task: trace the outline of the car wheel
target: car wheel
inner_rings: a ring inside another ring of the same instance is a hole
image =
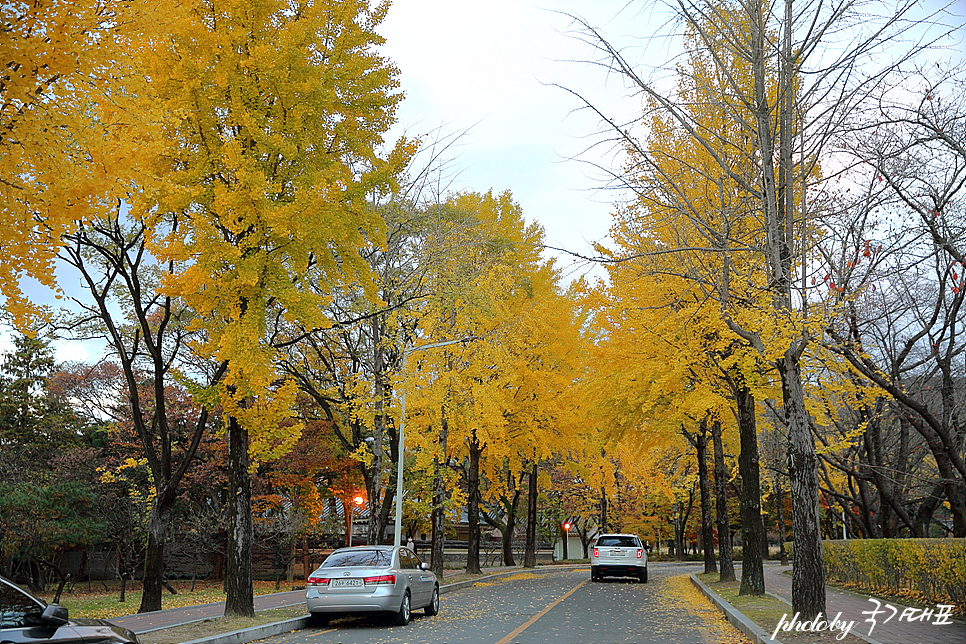
[[[648,570],[646,566],[640,573],[639,571],[639,579],[641,583],[647,583],[648,579]]]
[[[410,622],[411,614],[411,600],[409,591],[406,590],[402,599],[399,611],[392,614],[392,620],[395,625],[402,626],[406,625]]]
[[[330,619],[330,615],[323,613],[310,613],[310,620],[312,625],[318,627],[323,627],[327,626]]]
[[[427,616],[434,616],[438,614],[439,610],[439,590],[438,586],[435,586],[433,592],[431,602],[425,607],[424,611]]]
[[[598,572],[595,567],[591,566],[591,580],[592,582],[596,582],[600,580],[600,577]]]

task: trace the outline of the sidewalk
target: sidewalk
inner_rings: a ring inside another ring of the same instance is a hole
[[[219,602],[178,608],[167,609],[148,613],[133,614],[109,619],[112,623],[129,629],[139,634],[189,623],[222,617],[224,612],[224,602]],[[271,609],[305,604],[305,589],[293,591],[254,596],[255,612]],[[491,574],[518,569],[504,567],[483,568],[484,574]],[[445,570],[443,579],[463,574],[464,570]]]
[[[826,611],[833,617],[840,611],[843,619],[857,622],[852,633],[876,644],[966,644],[966,624],[960,622],[944,625],[934,625],[935,617],[928,621],[918,621],[900,620],[906,606],[894,599],[875,598],[881,603],[881,608],[866,595],[839,590],[826,585]],[[789,605],[791,612],[791,598],[792,578],[790,574],[781,574],[791,570],[791,566],[764,566],[766,590]],[[875,618],[875,624],[869,621],[877,608],[882,611]],[[886,603],[899,609],[893,618],[893,611],[887,608]]]
[[[966,644],[966,625],[959,621],[941,625],[934,624],[938,610],[933,606],[934,616],[927,620],[911,621],[902,613],[907,607],[896,600],[876,597],[871,601],[870,596],[837,589],[826,585],[826,618],[829,622],[840,613],[839,621],[855,622],[850,634],[872,644]],[[756,644],[780,644],[782,637],[781,630],[776,635],[777,640],[771,640],[772,631],[751,621],[692,574],[691,579],[727,617],[729,621],[745,633]],[[764,576],[766,593],[786,604],[788,608],[786,622],[793,619],[791,600],[792,576],[784,573],[792,570],[791,566],[764,565]],[[887,604],[896,608],[895,612]]]

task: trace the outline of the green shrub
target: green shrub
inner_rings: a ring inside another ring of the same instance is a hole
[[[858,587],[869,591],[914,598],[927,603],[955,604],[960,612],[966,608],[966,539],[860,539],[844,541],[824,541],[823,548],[827,579]]]

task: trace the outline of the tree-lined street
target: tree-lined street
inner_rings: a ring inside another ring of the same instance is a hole
[[[612,164],[598,165],[614,193],[609,234],[586,249],[555,248],[509,185],[451,189],[462,136],[440,128],[399,135],[406,76],[386,52],[382,29],[391,5],[373,0],[39,0],[4,4],[0,58],[0,291],[12,339],[0,365],[0,573],[60,602],[81,581],[117,589],[120,604],[136,586],[142,613],[162,609],[171,578],[222,580],[226,615],[251,617],[256,579],[295,586],[338,545],[413,540],[437,575],[455,564],[472,576],[489,567],[587,558],[598,534],[637,533],[661,558],[699,558],[726,583],[741,559],[740,595],[765,597],[764,560],[793,556],[792,608],[808,619],[826,612],[826,579],[966,606],[961,541],[966,538],[966,308],[966,73],[961,55],[966,23],[956,3],[753,0],[680,0],[662,5],[666,19],[634,37],[667,44],[648,57],[614,43],[620,25],[564,14],[580,67],[616,80],[603,90],[629,99],[630,114],[613,114],[603,98],[560,78],[547,85],[599,122],[588,147],[613,146]],[[550,621],[579,632],[586,620],[546,619],[566,603],[568,613],[630,587],[542,586],[535,579],[534,637],[551,639]],[[85,361],[57,361],[57,343],[96,343],[104,353]],[[614,594],[617,615],[651,596]],[[512,601],[494,612],[507,625],[526,611]],[[581,277],[563,267],[576,258],[598,271]],[[500,642],[500,620],[472,624]]]
[[[723,642],[736,633],[723,630],[719,622],[706,620],[690,602],[686,592],[690,582],[681,583],[680,575],[698,568],[654,566],[650,582],[644,585],[629,579],[612,578],[591,584],[588,569],[520,574],[487,582],[444,595],[440,614],[431,618],[417,614],[405,629],[393,630],[380,618],[344,618],[324,629],[309,629],[269,640],[275,644],[324,644],[328,643],[359,644],[382,642],[444,642],[450,644],[507,644],[514,642],[533,644],[558,644],[593,641],[650,644],[673,642],[681,644]]]

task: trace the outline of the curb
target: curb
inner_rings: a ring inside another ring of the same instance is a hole
[[[193,640],[183,644],[245,644],[261,639],[275,636],[288,632],[304,629],[310,625],[310,619],[307,615],[277,622]],[[570,564],[534,569],[520,568],[484,576],[475,579],[440,585],[440,595],[467,587],[480,582],[525,573],[544,574],[556,570],[571,569],[575,567],[580,567],[584,564]]]
[[[306,628],[311,620],[308,616],[304,616],[277,622],[194,640],[184,644],[246,644],[253,641],[282,634],[288,632]]]
[[[778,640],[772,639],[762,628],[742,614],[738,610],[712,590],[692,573],[690,578],[694,586],[714,604],[725,616],[729,622],[758,644],[781,644]]]

